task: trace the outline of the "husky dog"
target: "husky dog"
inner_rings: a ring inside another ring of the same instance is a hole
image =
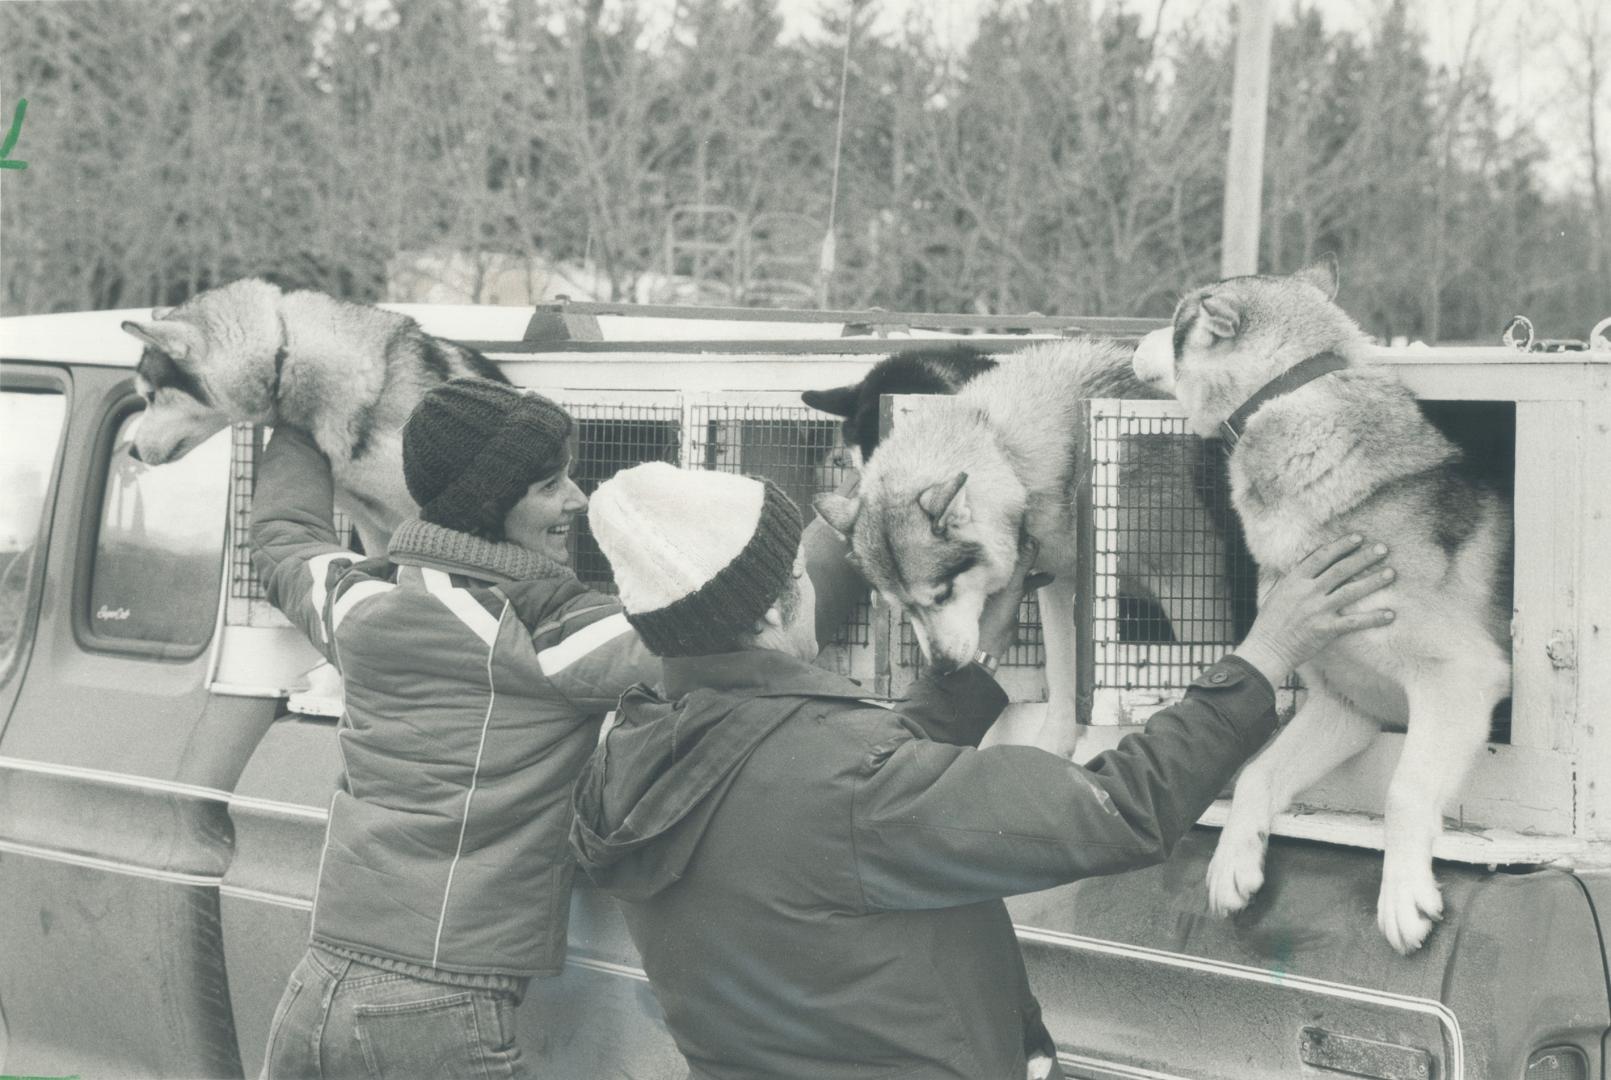
[[[1385,811],[1385,853],[1377,913],[1378,926],[1392,946],[1405,955],[1420,947],[1443,911],[1430,860],[1443,815],[1487,739],[1491,714],[1510,687],[1508,605],[1512,534],[1509,508],[1500,494],[1464,465],[1460,450],[1425,418],[1409,391],[1386,370],[1367,362],[1367,338],[1333,301],[1338,284],[1333,260],[1285,277],[1238,276],[1190,293],[1179,303],[1170,329],[1149,335],[1135,353],[1137,375],[1172,389],[1197,432],[1208,437],[1230,423],[1232,497],[1265,587],[1318,545],[1352,531],[1387,544],[1397,580],[1366,602],[1395,610],[1393,625],[1343,638],[1300,670],[1309,694],[1299,713],[1240,775],[1226,825],[1208,871],[1209,903],[1220,915],[1242,910],[1262,884],[1265,844],[1272,818],[1312,783],[1367,747],[1383,725],[1408,725],[1402,753],[1388,790]]]
[[[1072,593],[1076,574],[1075,474],[1078,451],[1074,438],[1081,401],[1093,397],[1161,397],[1132,376],[1127,348],[1095,340],[1071,340],[1033,346],[968,381],[952,398],[937,398],[896,426],[864,469],[856,496],[822,495],[813,502],[821,516],[852,543],[851,559],[886,601],[909,614],[925,658],[940,670],[969,663],[977,654],[978,622],[986,598],[1007,584],[1025,534],[1039,544],[1039,568],[1058,575],[1039,595],[1045,637],[1049,702],[1037,745],[1065,756],[1073,752],[1076,731]],[[1176,455],[1152,453],[1145,441],[1127,440],[1120,463],[1121,482],[1146,489],[1128,502],[1126,531],[1192,537],[1195,544],[1120,552],[1120,582],[1134,595],[1150,595],[1159,602],[1176,628],[1227,627],[1211,640],[1228,639],[1228,596],[1187,597],[1178,591],[1192,565],[1224,566],[1222,543]]]
[[[196,294],[178,308],[154,310],[151,321],[125,321],[121,326],[147,346],[137,367],[138,385],[148,404],[136,432],[133,456],[153,466],[177,459],[231,423],[292,424],[305,427],[330,460],[339,503],[354,519],[367,553],[382,554],[394,526],[417,509],[405,486],[401,458],[401,427],[425,391],[452,378],[471,375],[508,382],[496,365],[474,350],[428,335],[409,317],[307,291],[286,293],[262,280],[244,279]]]
[[[996,362],[977,349],[960,345],[911,350],[894,354],[877,363],[860,382],[830,389],[805,391],[800,397],[807,406],[843,419],[843,441],[855,457],[854,464],[858,471],[869,461],[880,440],[880,396],[887,394],[953,394],[972,378],[996,367]]]

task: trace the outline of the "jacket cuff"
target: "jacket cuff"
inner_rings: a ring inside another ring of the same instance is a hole
[[[1273,715],[1276,702],[1275,689],[1257,668],[1233,653],[1229,653],[1199,674],[1190,685],[1189,694],[1203,697],[1222,717],[1238,721],[1243,725]]]
[[[1210,689],[1227,688],[1246,680],[1263,689],[1273,706],[1275,694],[1274,689],[1265,676],[1253,665],[1233,652],[1228,653],[1194,679],[1192,685]]]
[[[991,719],[985,724],[986,728],[998,718],[1009,702],[1007,694],[991,673],[976,663],[972,662],[935,679],[935,684],[954,702],[957,713],[988,715]]]
[[[910,721],[918,726],[928,739],[953,745],[976,746],[1007,705],[1007,695],[986,671],[973,663],[943,675],[926,675],[911,686],[904,701],[895,708]]]

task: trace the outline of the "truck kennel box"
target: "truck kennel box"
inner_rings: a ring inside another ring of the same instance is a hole
[[[224,432],[178,462],[150,469],[128,457],[138,345],[117,324],[137,311],[0,319],[3,516],[0,520],[0,1072],[16,1075],[255,1076],[284,980],[303,950],[337,758],[339,704],[298,690],[317,655],[264,599],[247,555],[253,467],[265,433],[244,427]],[[1514,691],[1435,851],[1447,914],[1421,952],[1400,958],[1375,929],[1383,791],[1403,736],[1388,734],[1276,821],[1263,890],[1248,910],[1226,921],[1209,914],[1203,877],[1227,804],[1218,802],[1162,865],[1010,900],[1033,980],[1068,1076],[1094,1080],[1374,1077],[1383,1080],[1579,1080],[1605,1076],[1611,1000],[1602,916],[1611,914],[1611,362],[1611,352],[1414,347],[1380,350],[1443,428],[1500,474],[1515,500]],[[768,476],[804,506],[847,474],[838,421],[801,405],[799,391],[853,382],[889,353],[957,340],[996,356],[1060,334],[1134,338],[1158,324],[1146,320],[687,309],[560,303],[532,309],[396,305],[434,333],[468,342],[497,360],[512,380],[564,402],[580,421],[576,477],[586,491],[621,468],[647,459]],[[1083,758],[1111,746],[1178,694],[1252,619],[1252,572],[1225,498],[1220,447],[1187,435],[1173,402],[1092,400],[1080,426],[1081,577],[1075,595]],[[573,903],[569,963],[562,978],[535,981],[517,1017],[538,1075],[680,1077],[684,1071],[615,907],[581,883]],[[1118,586],[1117,560],[1130,544],[1172,541],[1127,534],[1118,455],[1134,439],[1156,440],[1185,457],[1224,532],[1225,561],[1178,584],[1225,599],[1234,634],[1174,629]],[[911,628],[875,598],[856,608],[823,660],[878,695],[898,695],[919,671]],[[1038,611],[1026,601],[1018,640],[999,675],[1014,701],[991,739],[1020,740],[1037,727],[1045,693]],[[574,534],[578,574],[608,589],[608,570],[585,528]],[[922,398],[885,398],[886,422],[896,425]],[[1280,695],[1289,710],[1303,690],[1292,683]]]

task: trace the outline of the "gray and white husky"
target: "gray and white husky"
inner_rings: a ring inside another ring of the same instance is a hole
[[[293,424],[306,428],[330,461],[339,505],[353,517],[367,552],[381,554],[395,525],[418,510],[404,484],[401,455],[401,426],[426,391],[452,378],[471,375],[507,382],[498,367],[474,350],[427,334],[407,316],[305,290],[287,293],[259,279],[244,279],[198,293],[176,308],[154,310],[150,321],[125,321],[121,327],[146,345],[137,369],[138,385],[148,404],[134,436],[133,456],[153,466],[177,459],[231,423]]]
[[[1083,399],[1165,396],[1133,377],[1129,349],[1108,341],[1077,339],[1036,345],[971,378],[953,397],[937,397],[896,425],[866,464],[856,496],[821,495],[813,502],[821,516],[852,543],[851,559],[884,600],[908,615],[928,663],[944,670],[969,663],[978,653],[978,622],[987,597],[1007,585],[1025,533],[1039,544],[1039,569],[1056,573],[1056,580],[1038,593],[1047,659],[1048,704],[1037,746],[1067,756],[1076,742],[1073,594],[1077,571],[1075,501],[1078,417]],[[1230,640],[1230,602],[1223,572],[1204,573],[1205,567],[1224,568],[1225,547],[1179,454],[1152,452],[1145,440],[1123,440],[1119,482],[1131,489],[1120,530],[1127,535],[1185,537],[1188,542],[1137,546],[1119,553],[1120,586],[1130,595],[1156,599],[1177,631],[1189,626],[1199,640]],[[1212,581],[1214,588],[1194,597],[1179,587],[1193,579]]]
[[[1315,781],[1367,747],[1384,725],[1408,725],[1402,752],[1387,791],[1383,872],[1377,908],[1378,926],[1392,946],[1405,955],[1420,947],[1442,913],[1442,898],[1432,870],[1432,849],[1448,807],[1486,741],[1491,714],[1510,687],[1509,596],[1512,532],[1509,508],[1502,496],[1464,464],[1460,450],[1424,417],[1412,395],[1388,370],[1369,362],[1367,337],[1333,301],[1338,286],[1334,260],[1285,277],[1239,276],[1191,292],[1179,303],[1171,328],[1146,337],[1134,357],[1138,376],[1172,388],[1198,434],[1212,435],[1233,418],[1241,429],[1229,459],[1233,501],[1261,574],[1261,590],[1312,550],[1340,535],[1354,531],[1388,546],[1396,581],[1364,602],[1396,611],[1393,625],[1344,637],[1300,670],[1309,694],[1296,716],[1242,773],[1208,875],[1209,904],[1221,915],[1242,910],[1262,885],[1265,845],[1272,818]],[[1243,408],[1263,387],[1308,362],[1297,374],[1319,373],[1248,411]]]

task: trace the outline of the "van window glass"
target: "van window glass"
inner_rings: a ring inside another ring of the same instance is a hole
[[[113,443],[99,520],[89,594],[88,624],[94,636],[196,649],[212,636],[219,598],[228,508],[230,437],[226,428],[179,459],[153,468],[134,459],[129,452],[139,412],[122,420]]]
[[[43,528],[44,508],[50,492],[56,454],[65,415],[65,396],[59,391],[27,391],[7,389],[0,392],[0,478],[0,574],[0,680],[8,676],[16,656],[32,602],[27,592],[34,577],[32,570]]]

